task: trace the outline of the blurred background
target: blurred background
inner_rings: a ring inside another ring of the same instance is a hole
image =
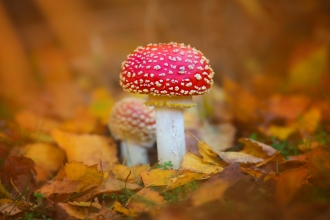
[[[0,0],[0,79],[1,117],[15,115],[20,109],[28,109],[35,114],[57,120],[67,120],[81,112],[81,106],[89,105],[96,97],[115,100],[122,96],[122,90],[118,84],[121,64],[129,53],[137,47],[151,43],[168,42],[173,41],[192,45],[203,52],[210,62],[215,72],[215,88],[213,93],[218,93],[214,99],[222,101],[223,91],[228,97],[227,101],[236,109],[247,108],[246,119],[239,113],[237,118],[250,123],[260,106],[256,102],[268,105],[269,97],[274,94],[291,95],[301,94],[315,98],[325,99],[325,94],[330,94],[329,81],[330,2],[326,0],[277,1],[263,0],[179,0],[95,0],[91,1],[71,0]],[[292,99],[285,103],[292,107],[297,103],[301,107],[301,100]],[[219,120],[225,121],[234,118],[229,114],[222,114]],[[327,107],[320,107],[324,118],[328,118]],[[283,103],[283,100],[273,99],[271,104]],[[211,107],[212,112],[223,112],[223,107],[215,110]],[[295,111],[286,107],[285,112]],[[215,101],[208,104],[213,106]],[[306,105],[301,108],[307,109]]]

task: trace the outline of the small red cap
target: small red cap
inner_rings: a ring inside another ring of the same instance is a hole
[[[111,133],[115,139],[124,141],[127,140],[138,145],[142,147],[148,147],[152,146],[156,139],[156,128],[155,115],[154,108],[144,105],[144,101],[140,99],[134,98],[126,98],[116,103],[110,114],[108,126]]]
[[[120,84],[126,92],[144,94],[150,94],[156,96],[184,96],[201,95],[209,90],[213,82],[213,77],[214,73],[209,64],[209,60],[199,51],[194,48],[180,44],[171,42],[171,43],[150,44],[144,47],[138,47],[134,52],[130,54],[122,65],[122,69],[120,75]]]

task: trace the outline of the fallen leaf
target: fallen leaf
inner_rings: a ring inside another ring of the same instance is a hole
[[[213,174],[221,172],[224,169],[220,166],[219,166],[204,162],[202,158],[194,154],[188,152],[184,157],[181,164],[181,168],[179,169],[186,170],[190,170],[194,172],[208,174]]]
[[[68,215],[73,217],[77,219],[86,219],[87,216],[86,215],[85,208],[83,207],[79,207],[66,203],[58,203],[58,206],[65,210]]]
[[[255,164],[264,161],[264,159],[253,156],[245,153],[239,152],[218,152],[218,154],[221,159],[222,160],[228,164],[235,163],[242,163]]]
[[[0,199],[0,213],[1,213],[6,216],[12,216],[17,214],[23,211],[24,211],[19,208],[19,202],[10,200],[8,199]]]
[[[294,197],[295,195],[302,186],[303,185],[308,173],[308,170],[305,168],[299,168],[301,169],[296,169],[287,171],[281,174],[278,179],[277,183],[276,192],[276,199],[279,205],[282,206],[287,206]]]
[[[0,194],[1,198],[6,197],[8,199],[10,199],[11,198],[10,194],[5,188],[2,184],[0,180]]]
[[[121,213],[127,216],[136,217],[139,215],[134,211],[123,206],[120,202],[116,201],[113,208],[114,211]]]
[[[103,179],[103,175],[102,172],[97,169],[97,165],[92,166],[88,166],[81,163],[82,162],[77,162],[73,161],[75,162],[68,163],[65,165],[65,169],[68,179],[72,181],[77,181],[80,183],[77,187],[76,192],[79,192],[84,191],[93,187],[100,185]]]
[[[103,208],[102,207],[100,203],[95,201],[93,202],[80,202],[75,201],[71,202],[67,202],[71,205],[80,207],[84,207],[88,208],[93,207],[99,209]]]
[[[146,170],[141,173],[141,177],[145,186],[147,187],[152,186],[164,186],[169,184],[172,178],[173,178],[178,175],[176,170],[165,170],[157,169],[153,169],[149,171],[146,171]]]
[[[171,179],[169,183],[167,184],[166,189],[166,190],[170,190],[184,185],[190,182],[197,180],[202,180],[206,179],[210,177],[210,175],[201,173],[197,173],[185,172]]]
[[[128,167],[124,165],[118,164],[114,164],[111,170],[115,174],[116,178],[122,180],[126,180],[129,182],[137,182],[141,180],[141,176],[140,178],[142,172],[150,169],[150,165],[148,164],[141,165],[141,164],[136,165],[132,167]]]
[[[296,123],[296,127],[304,134],[305,133],[310,134],[315,131],[319,124],[321,117],[321,113],[319,109],[315,108],[312,108],[309,110],[300,117]]]
[[[256,157],[261,158],[266,158],[270,156],[271,156],[277,152],[274,148],[270,146],[257,141],[253,140],[249,138],[241,138],[237,141],[244,144],[243,150],[239,152],[249,154]]]
[[[215,153],[209,145],[202,141],[198,141],[198,150],[199,152],[202,156],[204,162],[209,163],[216,165],[223,165],[220,160],[218,154]]]
[[[47,178],[53,174],[53,172],[57,171],[61,166],[64,162],[65,158],[65,154],[64,151],[53,145],[48,143],[44,143],[36,142],[38,143],[29,144],[24,147],[25,151],[25,157],[30,158],[34,161],[36,165],[36,169],[40,169],[44,171],[45,171],[46,177]],[[47,179],[43,179],[41,180],[45,180]]]
[[[189,198],[193,206],[199,206],[218,199],[221,199],[225,191],[229,188],[229,184],[221,179],[218,179],[213,181],[205,183],[193,192]]]
[[[163,197],[157,192],[149,188],[144,188],[130,198],[128,202],[127,207],[131,210],[138,213],[143,212],[147,212],[151,210],[157,209],[165,205],[166,203]]]
[[[264,133],[271,137],[275,137],[281,140],[283,140],[287,139],[290,135],[296,131],[296,128],[293,126],[282,126],[270,125],[266,131]]]
[[[127,189],[134,190],[138,190],[142,188],[138,185],[134,183],[130,183],[128,182],[126,183],[122,181],[115,178],[114,174],[110,173],[108,177],[104,180],[104,184],[103,185],[96,193],[98,194],[103,193],[107,193],[109,194],[113,192],[117,192],[125,188]]]
[[[68,194],[76,192],[79,185],[79,182],[77,181],[71,181],[67,179],[64,179],[60,181],[54,181],[48,184],[44,185],[39,189],[37,190],[39,191],[47,197],[48,197],[53,194]]]
[[[103,136],[97,135],[93,135],[85,134],[79,135],[61,131],[56,129],[51,132],[52,135],[58,145],[66,152],[67,158],[69,162],[76,161],[82,162],[87,165],[102,164],[102,169],[106,170],[110,169],[111,165],[118,161],[117,154],[117,148],[114,142],[110,139]]]
[[[262,170],[257,168],[249,167],[241,167],[242,172],[246,173],[255,178],[260,179],[262,176],[263,178],[263,180],[266,181],[272,178],[273,179],[277,179],[278,177],[275,172],[265,172]]]

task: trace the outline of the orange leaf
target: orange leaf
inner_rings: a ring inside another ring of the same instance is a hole
[[[78,135],[74,134],[65,132],[58,130],[53,130],[51,133],[56,142],[66,153],[69,162],[74,161],[78,161],[82,162],[87,165],[92,165],[102,163],[102,167],[104,170],[108,170],[112,164],[118,161],[117,154],[117,148],[115,144],[112,140],[102,136],[98,135],[86,135],[88,134]]]
[[[252,155],[259,158],[266,158],[276,153],[276,150],[270,146],[257,141],[255,141],[249,138],[241,138],[240,137],[239,142],[244,144],[244,149],[240,152]]]
[[[171,179],[178,175],[176,170],[165,170],[157,169],[153,169],[149,171],[146,171],[146,170],[141,173],[141,176],[145,186],[147,187],[150,186],[162,186],[167,185],[170,183]]]
[[[282,173],[280,177],[278,179],[276,190],[276,199],[279,205],[284,206],[288,205],[290,201],[294,198],[295,195],[302,186],[307,175],[308,171],[306,168],[302,168],[298,169],[290,170],[289,171]]]

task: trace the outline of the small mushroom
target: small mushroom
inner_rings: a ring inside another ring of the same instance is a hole
[[[145,104],[151,106],[155,106],[156,116],[156,129],[158,156],[160,163],[171,161],[174,169],[178,169],[183,157],[186,152],[183,115],[183,109],[195,106],[195,104],[192,100],[192,96],[197,95],[201,95],[209,91],[213,82],[213,77],[214,73],[209,64],[209,60],[199,51],[192,47],[172,42],[170,43],[150,44],[143,47],[139,47],[127,57],[126,61],[122,63],[122,69],[120,75],[120,84],[126,92],[130,93],[149,94],[148,99]]]
[[[120,145],[120,149],[121,153],[120,155],[122,162],[126,157],[126,165],[131,166],[138,164],[145,164],[149,162],[148,155],[148,149],[154,144],[156,139],[155,124],[155,115],[154,108],[144,105],[144,101],[140,99],[136,98],[125,98],[118,102],[113,108],[110,114],[109,120],[108,127],[113,137],[117,140],[121,141]]]

